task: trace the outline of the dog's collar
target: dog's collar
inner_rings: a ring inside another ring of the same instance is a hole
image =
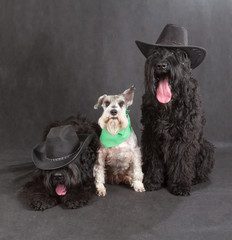
[[[113,136],[105,129],[102,130],[101,134],[100,139],[103,145],[107,148],[119,145],[120,144],[126,140],[128,139],[131,134],[131,124],[129,114],[128,115],[129,111],[129,110],[126,111],[126,115],[128,120],[128,126],[125,130],[121,129],[120,130],[117,135]]]

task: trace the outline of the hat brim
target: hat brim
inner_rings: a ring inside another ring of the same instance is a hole
[[[36,167],[43,170],[53,170],[64,167],[74,161],[77,157],[81,155],[81,154],[89,144],[91,141],[93,137],[93,135],[91,134],[78,134],[78,136],[80,140],[80,145],[78,149],[74,153],[67,155],[69,156],[64,157],[64,160],[55,161],[57,160],[53,159],[54,160],[49,159],[46,157],[46,153],[45,142],[40,143],[35,146],[32,151],[32,159]]]
[[[191,62],[191,68],[193,69],[200,65],[203,61],[206,55],[206,50],[203,48],[196,46],[190,45],[186,46],[178,45],[172,45],[154,44],[150,44],[143,42],[139,41],[135,41],[136,43],[136,44],[144,56],[147,58],[151,55],[156,48],[162,48],[175,49],[179,49],[183,50],[187,53],[189,58]]]

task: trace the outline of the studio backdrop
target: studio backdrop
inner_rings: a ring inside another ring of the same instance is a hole
[[[218,145],[222,143],[227,144],[232,141],[232,102],[231,98],[232,82],[231,76],[232,56],[231,44],[232,34],[231,22],[232,18],[232,2],[225,0],[218,1],[200,0],[108,0],[61,0],[57,1],[43,0],[1,0],[0,6],[0,148],[30,148],[40,140],[43,129],[51,121],[60,120],[80,112],[91,120],[96,122],[102,111],[92,109],[98,98],[105,93],[112,94],[121,93],[133,84],[136,88],[134,102],[130,109],[132,123],[137,135],[141,136],[140,112],[141,98],[144,92],[144,67],[145,59],[134,43],[136,39],[154,44],[165,24],[173,23],[187,28],[189,36],[189,44],[201,46],[207,49],[207,56],[203,63],[192,73],[199,81],[200,91],[207,120],[205,131],[206,137]]]

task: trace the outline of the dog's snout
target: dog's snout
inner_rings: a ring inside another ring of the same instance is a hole
[[[115,116],[117,114],[117,110],[116,109],[112,109],[110,112],[112,116]]]
[[[167,63],[165,62],[159,62],[158,64],[157,62],[156,69],[159,70],[166,70],[167,68]]]
[[[61,172],[57,172],[52,175],[54,180],[63,180],[64,177],[62,173]]]

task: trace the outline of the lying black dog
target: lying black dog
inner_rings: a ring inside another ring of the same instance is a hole
[[[33,151],[33,160],[37,168],[34,174],[34,179],[23,186],[23,195],[26,199],[29,205],[35,210],[44,210],[61,203],[67,208],[74,209],[87,204],[94,191],[93,166],[96,159],[96,155],[99,145],[98,137],[95,133],[95,131],[91,124],[86,119],[79,117],[71,117],[64,121],[51,123],[46,129],[44,133],[43,142],[35,147]]]
[[[212,144],[203,138],[203,127],[205,124],[205,118],[198,90],[198,83],[192,76],[191,70],[196,67],[203,61],[205,54],[205,50],[198,47],[187,46],[187,33],[186,29],[169,24],[164,29],[155,45],[151,45],[141,42],[137,42],[138,47],[147,58],[145,66],[145,91],[142,102],[142,117],[141,121],[144,127],[142,134],[142,150],[143,160],[144,182],[146,190],[157,190],[163,186],[167,186],[170,192],[176,195],[189,195],[191,190],[192,185],[206,181],[211,170],[214,164],[214,148]]]

